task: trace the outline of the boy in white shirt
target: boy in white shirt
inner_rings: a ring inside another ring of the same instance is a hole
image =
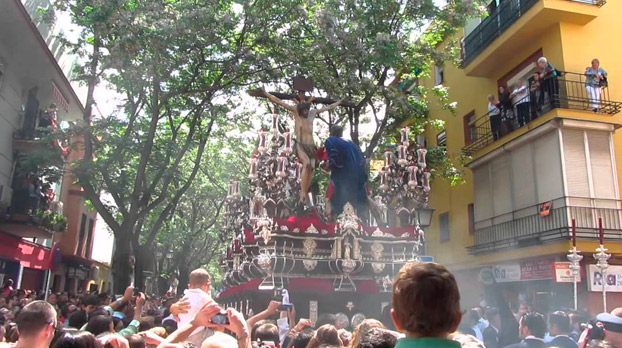
[[[184,292],[184,297],[189,304],[189,308],[186,313],[180,313],[179,316],[178,327],[183,326],[191,321],[204,305],[213,301],[209,293],[211,281],[210,276],[206,270],[200,268],[191,272],[189,276],[189,281],[188,288]],[[213,331],[205,327],[198,328],[188,337],[187,341],[194,343],[197,347],[201,347],[202,341],[214,334]]]

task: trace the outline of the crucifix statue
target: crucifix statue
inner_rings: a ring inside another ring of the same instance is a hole
[[[311,92],[313,89],[312,83],[310,79],[298,77],[294,79],[294,89],[298,91],[297,95],[278,93],[269,93],[263,89],[248,91],[251,96],[268,98],[271,102],[284,108],[290,112],[293,116],[295,124],[295,145],[298,158],[302,164],[300,202],[306,203],[316,161],[316,152],[317,148],[313,139],[313,128],[315,117],[324,112],[332,110],[340,105],[349,106],[350,103],[344,103],[343,100],[336,101],[324,98],[315,98],[311,96],[306,96],[305,92]],[[328,104],[318,109],[312,108],[312,104]],[[284,99],[292,100],[295,104],[286,103]]]

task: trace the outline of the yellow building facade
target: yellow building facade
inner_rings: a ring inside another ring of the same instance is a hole
[[[565,265],[567,251],[571,248],[571,225],[574,218],[577,225],[577,247],[584,255],[579,293],[579,307],[594,312],[602,311],[602,297],[597,290],[592,255],[598,246],[598,218],[602,216],[605,233],[605,246],[612,252],[610,274],[617,276],[618,266],[622,264],[622,220],[619,189],[622,177],[622,116],[619,112],[622,99],[622,48],[614,42],[622,30],[619,15],[622,11],[622,3],[618,1],[526,0],[503,0],[491,9],[489,17],[468,24],[460,34],[463,44],[463,63],[460,68],[449,64],[438,66],[432,77],[419,82],[429,88],[439,83],[448,88],[451,100],[457,102],[457,111],[454,115],[432,102],[430,117],[445,121],[445,131],[426,130],[427,145],[445,145],[450,156],[465,153],[469,155],[464,168],[465,184],[452,187],[444,180],[436,180],[431,191],[430,206],[435,209],[434,219],[427,231],[426,252],[454,271],[462,289],[464,307],[491,302],[501,292],[516,305],[521,302],[531,304],[541,311],[573,306],[572,284],[559,274]],[[487,95],[498,95],[498,86],[516,83],[519,78],[529,79],[536,68],[536,60],[543,56],[565,75],[558,77],[559,86],[555,97],[545,93],[543,99],[550,104],[535,118],[520,128],[516,123],[516,110],[510,113],[515,130],[506,129],[497,140],[491,133]],[[608,86],[601,94],[598,113],[592,110],[592,101],[585,88],[585,70],[596,57],[608,74]],[[614,283],[608,298],[608,310],[622,306],[622,290]]]

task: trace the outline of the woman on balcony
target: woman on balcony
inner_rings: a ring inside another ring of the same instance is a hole
[[[515,88],[510,95],[513,101],[514,105],[516,105],[516,110],[518,121],[518,128],[523,126],[530,121],[530,105],[529,90],[525,84],[524,79],[519,79],[516,83]]]
[[[607,72],[601,67],[598,59],[593,59],[591,62],[591,66],[587,67],[585,72],[586,78],[586,87],[590,100],[592,109],[594,112],[598,112],[600,103],[601,88],[606,85]]]
[[[493,136],[493,140],[498,140],[501,136],[501,116],[500,103],[496,99],[494,95],[490,94],[488,97],[488,109],[490,122],[491,130]]]

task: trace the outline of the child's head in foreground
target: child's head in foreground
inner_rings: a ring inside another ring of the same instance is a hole
[[[198,268],[191,272],[189,276],[189,283],[188,287],[191,289],[200,289],[208,293],[209,293],[209,290],[211,282],[211,278],[209,274],[206,270],[202,268]]]
[[[404,265],[398,273],[393,284],[393,304],[392,317],[397,329],[410,337],[445,337],[456,330],[461,320],[460,301],[460,293],[454,276],[443,266],[435,263],[425,262],[412,262]]]

